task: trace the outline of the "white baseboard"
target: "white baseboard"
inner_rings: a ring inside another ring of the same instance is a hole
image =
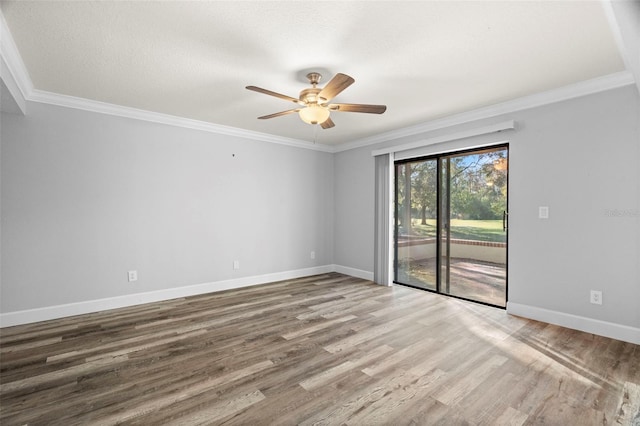
[[[279,281],[332,272],[336,272],[367,280],[373,281],[373,272],[334,264],[315,267],[214,282],[114,297],[46,307],[5,313],[0,313],[0,328],[66,317],[143,304],[245,287]],[[640,345],[640,328],[633,327],[517,303],[507,302],[507,312],[510,314],[616,339]]]
[[[354,268],[338,265],[334,265],[334,271],[340,273],[351,276],[371,281],[375,278],[373,272],[367,271],[362,270]]]
[[[507,312],[510,314],[561,326],[590,333],[640,345],[640,328],[633,327],[609,322],[541,308],[511,302],[507,302]]]
[[[46,307],[5,313],[0,313],[0,328],[66,317],[143,304],[208,293],[250,286],[332,272],[336,271],[335,264],[281,272],[221,281],[200,284],[141,293]]]

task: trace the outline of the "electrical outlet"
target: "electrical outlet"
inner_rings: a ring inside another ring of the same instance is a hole
[[[128,281],[131,282],[137,281],[138,277],[137,275],[137,271],[135,270],[131,271],[128,271]]]
[[[239,260],[235,260],[233,263],[233,269],[235,270],[239,270],[240,268],[240,264]]]
[[[310,255],[310,259],[315,259],[316,254],[315,251],[311,251]]]
[[[591,290],[590,293],[590,303],[600,305],[602,305],[602,291]]]

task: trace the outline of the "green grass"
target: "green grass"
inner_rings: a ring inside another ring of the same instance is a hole
[[[451,222],[451,234],[452,238],[465,239],[480,241],[499,242],[506,242],[506,232],[503,231],[502,224],[502,220],[469,220],[453,219]],[[427,225],[421,225],[419,220],[414,219],[411,231],[411,235],[427,236],[436,237],[436,223],[435,219],[427,219]]]

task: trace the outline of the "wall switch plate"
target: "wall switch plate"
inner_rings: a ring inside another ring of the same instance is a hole
[[[540,206],[539,209],[539,218],[542,219],[548,219],[549,217],[549,207],[547,206]]]
[[[590,293],[590,303],[600,305],[602,305],[602,291],[591,290]]]
[[[137,281],[138,277],[137,275],[137,271],[135,270],[131,271],[128,271],[128,281],[131,282]]]
[[[310,255],[310,259],[315,259],[315,251],[311,251]]]
[[[239,260],[235,260],[233,263],[233,269],[235,270],[239,270],[240,268],[240,264]]]

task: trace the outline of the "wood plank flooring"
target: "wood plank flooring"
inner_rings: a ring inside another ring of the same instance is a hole
[[[504,311],[399,286],[383,287],[358,279],[334,273],[9,328],[0,329],[0,425],[227,424],[232,425],[436,425],[640,425],[640,346],[507,315]]]

